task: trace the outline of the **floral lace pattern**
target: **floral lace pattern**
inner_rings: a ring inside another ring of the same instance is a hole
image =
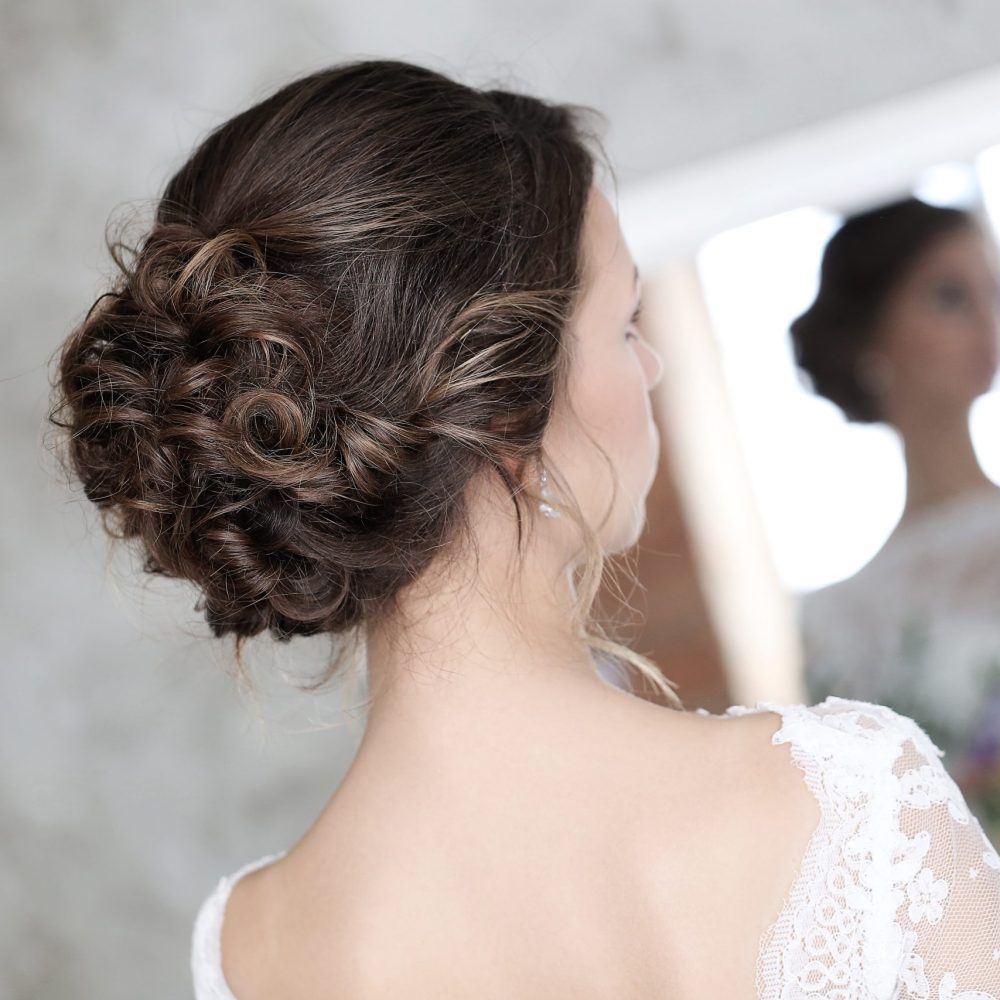
[[[882,705],[831,697],[818,706],[733,706],[727,716],[770,710],[783,717],[772,743],[791,743],[792,755],[821,807],[821,817],[783,911],[762,939],[757,968],[757,992],[761,1000],[998,1000],[1000,996],[1000,858],[940,760],[941,752],[914,721]]]

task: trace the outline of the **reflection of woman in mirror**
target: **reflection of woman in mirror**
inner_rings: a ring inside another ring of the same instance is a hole
[[[807,684],[813,700],[832,694],[886,703],[917,718],[946,753],[945,762],[996,835],[1000,827],[1000,491],[982,471],[972,445],[968,418],[974,399],[989,390],[997,368],[997,280],[992,246],[972,214],[908,199],[849,218],[827,245],[823,257],[819,292],[811,307],[791,324],[796,357],[818,393],[838,404],[852,422],[884,422],[898,431],[906,462],[906,500],[902,517],[878,554],[853,577],[805,596],[802,608]]]

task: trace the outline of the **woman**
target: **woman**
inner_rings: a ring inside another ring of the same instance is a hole
[[[981,469],[972,445],[968,418],[974,400],[989,389],[997,369],[997,283],[992,244],[971,214],[908,199],[852,217],[838,230],[825,249],[815,302],[791,326],[797,358],[817,391],[839,405],[851,421],[886,423],[899,433],[906,461],[906,502],[900,520],[879,552],[853,577],[807,596],[802,605],[807,681],[812,699],[831,693],[883,703],[916,719],[946,754],[944,760],[992,837],[1000,836],[1000,615],[1000,491]]]
[[[898,996],[896,983],[950,997],[957,988],[1000,998],[1000,864],[922,730],[882,707],[843,702],[693,712],[653,705],[601,680],[594,656],[610,654],[655,678],[654,665],[596,633],[587,616],[606,554],[627,550],[639,537],[659,449],[649,398],[662,361],[637,331],[638,275],[610,204],[596,184],[581,113],[508,92],[475,90],[415,65],[369,60],[302,78],[214,131],[168,185],[152,228],[113,288],[68,340],[59,359],[59,423],[69,431],[70,461],[115,532],[142,544],[150,569],[194,581],[216,635],[332,635],[363,638],[370,691],[366,729],[354,762],[322,813],[297,843],[224,876],[199,909],[191,950],[197,998],[605,997]]]

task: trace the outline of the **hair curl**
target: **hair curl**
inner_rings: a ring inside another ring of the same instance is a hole
[[[827,243],[822,257],[819,289],[813,302],[790,326],[794,356],[815,392],[837,404],[852,422],[876,422],[883,419],[878,397],[870,391],[857,373],[862,355],[875,344],[885,305],[916,260],[942,236],[960,227],[974,225],[973,215],[962,210],[931,205],[914,198],[908,198],[850,216]]]
[[[517,512],[520,541],[525,487],[507,471],[538,457],[551,406],[567,382],[568,349],[563,336],[579,285],[582,226],[594,166],[580,110],[502,91],[472,89],[427,69],[391,60],[344,64],[297,80],[211,132],[165,188],[151,228],[136,248],[110,244],[120,275],[61,348],[52,421],[67,431],[70,463],[113,536],[141,541],[147,571],[192,581],[202,592],[198,603],[215,635],[243,639],[267,631],[277,640],[320,633],[339,635],[395,614],[403,587],[470,530],[463,493],[471,477],[488,464],[503,478]],[[600,627],[585,636],[588,645],[630,662],[673,702],[676,696],[650,661],[607,638]],[[581,621],[595,596],[602,569],[595,539],[582,524],[590,555],[581,595]]]

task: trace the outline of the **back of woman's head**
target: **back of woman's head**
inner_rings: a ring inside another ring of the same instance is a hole
[[[475,473],[488,466],[504,479],[520,518],[519,482],[509,471],[538,456],[548,415],[567,373],[565,328],[580,281],[580,239],[594,164],[575,110],[502,91],[479,91],[422,68],[390,60],[345,64],[296,81],[214,130],[168,184],[149,231],[134,249],[113,246],[120,276],[63,345],[52,419],[67,430],[70,465],[115,535],[140,541],[147,571],[190,580],[201,589],[200,607],[215,634],[290,636],[341,632],[391,613],[401,588],[468,530],[464,489]]]
[[[827,243],[822,257],[819,289],[811,306],[791,323],[794,357],[816,392],[837,404],[851,421],[874,422],[883,419],[877,397],[866,384],[862,369],[863,355],[877,343],[879,326],[889,299],[916,260],[940,238],[960,227],[973,225],[973,216],[959,209],[934,206],[912,197],[850,216]]]

